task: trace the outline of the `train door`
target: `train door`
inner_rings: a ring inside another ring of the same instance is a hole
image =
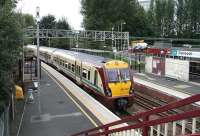
[[[80,83],[82,79],[82,60],[80,63]]]
[[[75,65],[74,69],[75,75],[75,79],[77,82],[77,61],[75,59]]]
[[[76,80],[80,85],[81,81],[81,65],[77,60],[75,64],[75,70],[76,68],[75,72],[76,70]]]

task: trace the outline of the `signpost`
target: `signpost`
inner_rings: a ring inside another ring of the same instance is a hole
[[[176,56],[185,57],[196,58],[200,58],[200,52],[190,51],[185,51],[173,49],[172,51],[171,49],[171,56]]]

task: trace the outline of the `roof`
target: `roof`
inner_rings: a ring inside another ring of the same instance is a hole
[[[99,56],[91,55],[85,53],[77,52],[66,50],[60,49],[56,49],[53,53],[54,55],[58,55],[63,57],[66,58],[72,58],[70,59],[75,60],[77,59],[81,61],[83,62],[81,63],[90,63],[91,65],[100,66],[101,66],[110,59]]]
[[[78,48],[71,48],[71,50],[76,51],[85,51],[99,53],[106,52],[110,52],[112,51],[102,50],[92,49]]]

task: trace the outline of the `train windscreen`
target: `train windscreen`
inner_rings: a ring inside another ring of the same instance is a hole
[[[130,80],[130,76],[129,69],[120,69],[121,80],[123,81],[127,81]]]
[[[126,81],[130,80],[130,76],[129,69],[125,68],[126,69],[111,69],[107,70],[107,73],[109,82],[113,82]]]
[[[120,81],[119,77],[120,75],[118,70],[116,69],[109,69],[108,71],[107,69],[108,77],[109,82],[115,82]]]

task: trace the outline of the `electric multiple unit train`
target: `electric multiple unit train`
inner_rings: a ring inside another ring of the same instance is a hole
[[[114,109],[118,108],[121,109],[125,109],[133,104],[134,96],[134,89],[133,76],[130,70],[128,63],[122,61],[116,60],[107,59],[103,57],[96,56],[83,53],[54,48],[44,47],[40,47],[39,52],[40,50],[40,59],[44,62],[55,67],[57,70],[61,71],[71,79],[78,84],[84,88],[87,92],[91,94],[110,109]],[[33,51],[36,56],[37,51],[35,45],[27,45],[26,48]]]

